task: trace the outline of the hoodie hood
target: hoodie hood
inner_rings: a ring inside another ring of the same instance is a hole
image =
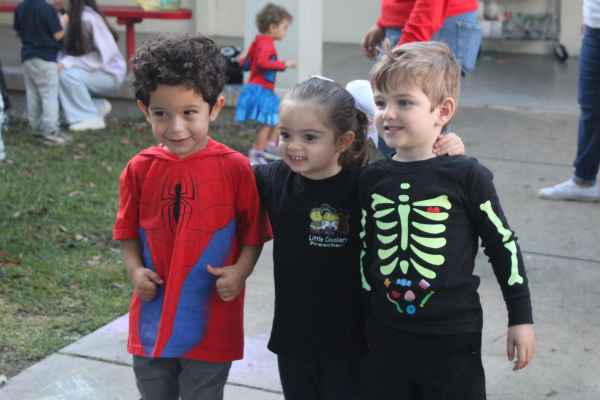
[[[222,144],[215,141],[212,138],[208,137],[208,142],[206,148],[190,155],[184,158],[180,158],[176,155],[164,149],[162,143],[158,146],[154,146],[140,152],[139,155],[141,156],[165,160],[165,161],[182,162],[192,161],[200,159],[204,157],[211,157],[215,156],[235,153],[235,151]]]

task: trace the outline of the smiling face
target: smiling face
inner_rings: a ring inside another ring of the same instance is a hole
[[[150,101],[147,108],[143,106],[141,102],[137,102],[152,126],[152,133],[159,143],[163,143],[163,148],[181,158],[186,157],[205,148],[208,142],[208,135],[209,122],[213,122],[217,118],[218,114],[224,103],[224,98],[220,96],[211,111],[208,103],[204,101],[202,95],[182,85],[177,86],[159,85],[155,91],[150,93]]]
[[[398,150],[394,158],[399,161],[414,161],[423,160],[435,157],[432,151],[433,145],[440,134],[442,128],[451,116],[454,110],[454,101],[448,98],[431,112],[431,102],[421,88],[405,82],[387,90],[379,89],[374,89],[374,100],[376,105],[375,124],[378,132],[384,139],[387,145]]]
[[[283,160],[294,172],[299,173],[308,178],[318,180],[330,177],[338,173],[342,169],[338,164],[339,155],[350,146],[354,138],[354,132],[347,132],[337,137],[334,131],[323,122],[321,115],[324,111],[322,105],[309,103],[304,101],[289,99],[281,102],[279,127],[280,131],[279,150]]]

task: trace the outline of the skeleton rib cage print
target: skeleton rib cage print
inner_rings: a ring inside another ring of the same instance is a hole
[[[362,222],[363,230],[360,235],[363,242],[363,248],[361,252],[361,268],[363,288],[370,292],[371,288],[364,276],[364,268],[371,268],[363,264],[366,246],[373,246],[377,249],[372,258],[378,260],[380,274],[385,278],[384,285],[391,290],[392,298],[388,293],[387,298],[397,309],[399,313],[404,313],[398,302],[393,299],[401,297],[398,287],[391,285],[411,286],[413,281],[405,279],[393,279],[400,274],[415,277],[414,273],[409,273],[412,267],[422,281],[414,286],[416,291],[419,286],[426,291],[419,306],[423,306],[435,292],[427,280],[434,280],[446,260],[440,252],[446,245],[447,241],[444,235],[450,210],[452,206],[446,195],[424,200],[413,200],[410,196],[410,184],[403,182],[400,186],[400,194],[397,199],[387,197],[372,192],[369,206],[372,211],[374,243],[365,243],[367,210],[362,210]],[[506,229],[491,207],[491,202],[487,201],[479,206],[501,235],[504,246],[511,254],[511,274],[507,284],[523,283],[523,278],[519,276],[516,245],[510,230]],[[403,298],[410,303],[415,299],[415,293],[409,289]],[[416,309],[412,304],[406,308],[408,314],[413,314]],[[394,272],[394,278],[389,279]],[[400,271],[395,270],[398,266]]]

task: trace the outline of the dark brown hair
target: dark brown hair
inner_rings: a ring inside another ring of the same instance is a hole
[[[149,107],[150,93],[156,90],[159,85],[177,86],[183,85],[201,95],[204,101],[208,103],[211,111],[227,80],[226,73],[226,65],[217,45],[212,39],[200,34],[182,34],[166,33],[149,37],[137,51],[133,63],[134,79],[133,84],[136,98],[145,106]]]
[[[106,24],[115,41],[118,41],[119,37],[118,33],[107,23],[106,19],[98,7],[95,0],[69,0],[70,5],[69,16],[69,22],[67,26],[67,32],[65,36],[64,49],[65,53],[74,56],[79,56],[90,52],[94,50],[92,32],[88,32],[83,25],[82,16],[83,8],[87,5],[100,15]]]
[[[288,100],[298,100],[320,105],[322,111],[319,115],[323,118],[323,122],[335,132],[338,137],[349,131],[354,132],[355,137],[351,146],[340,155],[338,162],[342,167],[354,164],[362,166],[366,158],[367,144],[366,140],[369,123],[367,116],[361,111],[357,109],[354,97],[342,86],[337,83],[317,78],[312,78],[297,85],[283,96],[282,103]]]
[[[268,3],[259,11],[256,17],[256,25],[260,33],[264,33],[268,31],[271,24],[278,24],[285,20],[289,20],[291,22],[293,19],[292,15],[287,11],[284,7],[270,3]]]

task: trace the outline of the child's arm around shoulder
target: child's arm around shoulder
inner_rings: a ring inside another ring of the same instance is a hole
[[[465,155],[465,150],[464,143],[460,137],[454,133],[450,132],[450,133],[438,136],[437,140],[434,145],[433,149],[433,153],[439,156],[447,154],[447,155],[452,156]]]
[[[240,256],[235,264],[218,268],[214,268],[207,264],[207,271],[213,275],[217,276],[216,287],[218,293],[221,299],[227,302],[236,298],[243,289],[246,279],[251,275],[264,245],[243,245]]]
[[[218,268],[207,265],[207,271],[218,277],[216,284],[217,291],[222,301],[230,301],[236,298],[241,292],[247,279],[252,272],[260,255],[264,243],[272,239],[272,233],[266,213],[261,205],[255,178],[255,172],[245,156],[237,153],[228,162],[234,177],[232,182],[234,205],[236,216],[236,235],[242,244],[240,255],[235,264]]]
[[[153,300],[157,292],[157,285],[163,284],[162,278],[155,272],[150,269],[144,267],[142,259],[142,246],[140,240],[134,239],[121,240],[122,251],[127,270],[134,285],[134,289],[137,296],[144,301],[149,301]]]

